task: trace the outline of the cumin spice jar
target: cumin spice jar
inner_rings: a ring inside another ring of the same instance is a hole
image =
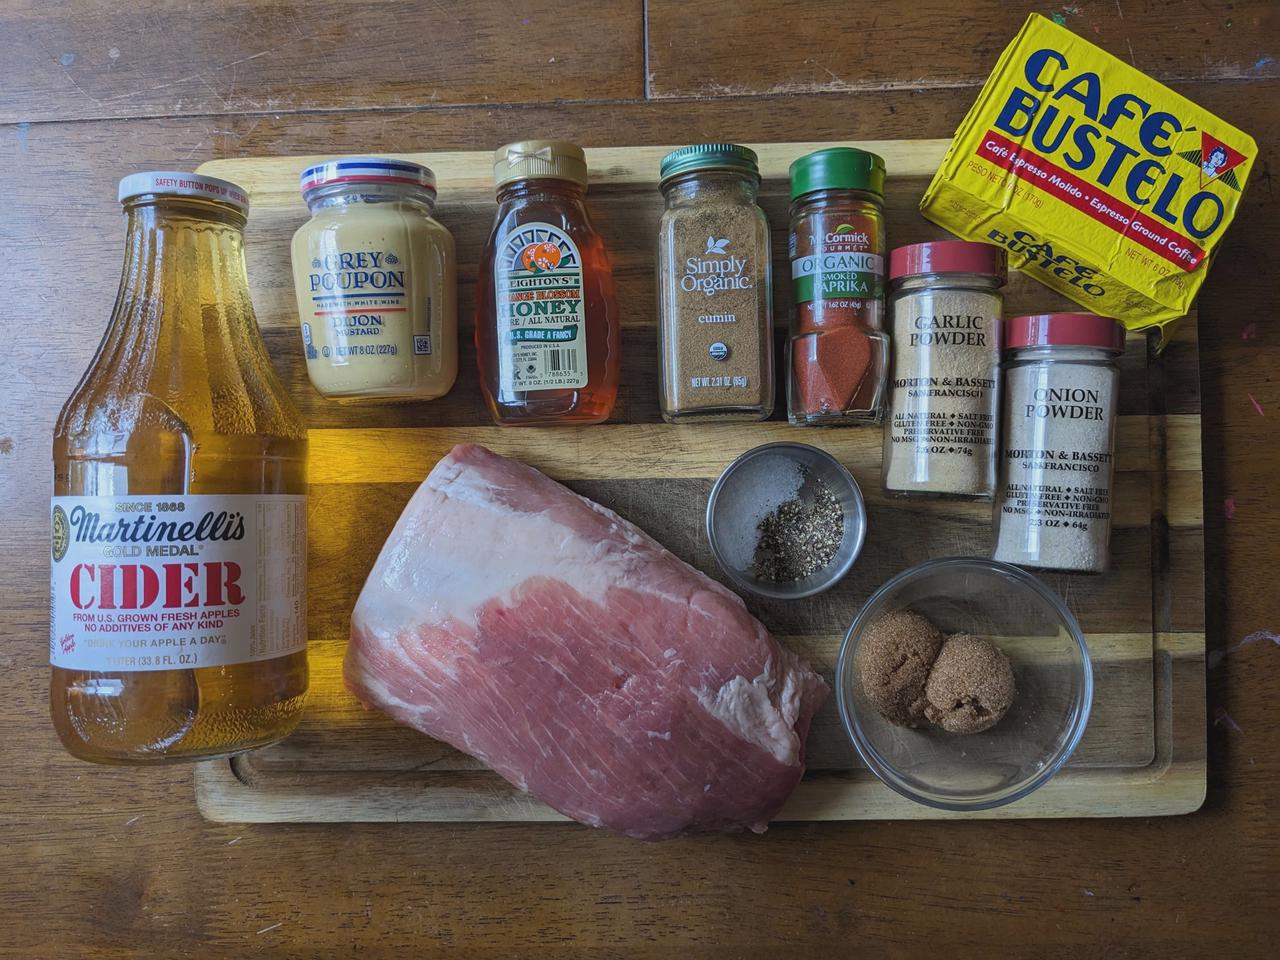
[[[714,143],[684,147],[665,156],[660,167],[660,187],[666,202],[658,236],[660,403],[663,419],[669,422],[709,419],[762,421],[773,412],[774,380],[770,242],[768,221],[757,203],[759,177],[756,153],[741,145]]]
[[[799,158],[791,166],[791,226],[789,242],[794,308],[788,348],[789,420],[796,425],[850,425],[879,423],[883,417],[890,340],[883,329],[885,236],[883,212],[884,159],[860,149],[842,147],[818,151]]]
[[[1006,259],[1002,247],[953,239],[898,247],[891,252],[889,310],[893,345],[890,411],[885,433],[883,482],[889,494],[991,500],[996,487],[996,459],[999,418],[1001,288],[1006,280]]]

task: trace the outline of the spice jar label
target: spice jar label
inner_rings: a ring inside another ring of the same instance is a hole
[[[1054,569],[1099,570],[1106,568],[1110,533],[1113,456],[1113,417],[1116,383],[1115,371],[1106,366],[1048,364],[1023,366],[1008,371],[1005,378],[1004,467],[998,512],[996,559]]]
[[[278,658],[305,649],[306,497],[283,495],[160,495],[110,497],[54,496],[51,517],[52,531],[50,663],[66,669],[129,672],[221,666]]]
[[[711,208],[721,230],[708,234],[707,227],[714,219],[709,215],[677,218],[672,225],[678,290],[673,291],[673,341],[678,354],[666,375],[677,382],[670,383],[674,406],[684,410],[733,405],[756,406],[766,403],[762,373],[763,330],[767,327],[768,268],[761,261],[761,247],[766,250],[767,236],[759,229],[752,208],[723,210]],[[738,229],[723,229],[730,224]]]
[[[813,231],[808,237],[801,237],[792,253],[793,298],[796,304],[801,305],[800,314],[802,321],[808,316],[819,325],[822,308],[861,307],[855,301],[880,299],[883,295],[884,257],[870,248],[876,241],[874,227],[841,222],[829,230]]]
[[[882,332],[884,301],[884,227],[877,205],[860,203],[867,210],[815,208],[793,217],[790,245],[795,309],[790,338],[790,419],[796,423],[820,422],[830,418],[848,418],[850,422],[880,422],[888,356],[888,337]]]
[[[989,497],[994,492],[999,372],[999,297],[995,294],[950,289],[914,291],[898,295],[893,304],[893,363],[891,412],[887,437],[885,485],[888,490]]]
[[[512,232],[495,258],[494,280],[498,338],[500,388],[505,392],[586,387],[588,382],[587,351],[581,257],[577,247],[567,233],[549,223],[529,222]]]

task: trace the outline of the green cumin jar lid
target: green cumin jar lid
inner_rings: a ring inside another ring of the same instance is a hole
[[[723,170],[749,174],[759,178],[757,154],[751,149],[741,145],[725,143],[709,143],[682,147],[670,153],[663,158],[660,165],[660,185],[677,176],[694,171]]]
[[[884,159],[871,152],[849,147],[836,147],[817,151],[798,158],[790,166],[790,195],[793,200],[812,191],[834,189],[852,189],[871,193],[883,198],[886,169]]]

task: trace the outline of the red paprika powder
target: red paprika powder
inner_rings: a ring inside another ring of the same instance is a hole
[[[879,423],[883,419],[889,339],[883,329],[885,240],[883,214],[884,161],[879,156],[852,148],[831,148],[801,157],[791,165],[791,218],[790,251],[795,309],[789,342],[789,420],[802,425]]]

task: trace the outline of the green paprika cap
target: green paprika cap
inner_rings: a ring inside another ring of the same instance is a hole
[[[886,169],[884,159],[873,153],[850,147],[835,147],[814,152],[799,158],[790,165],[791,199],[813,191],[828,189],[855,189],[883,196]]]
[[[758,158],[754,151],[744,146],[727,143],[708,143],[682,147],[670,153],[663,158],[660,165],[660,180],[665,181],[673,177],[696,170],[731,170],[758,176]]]

